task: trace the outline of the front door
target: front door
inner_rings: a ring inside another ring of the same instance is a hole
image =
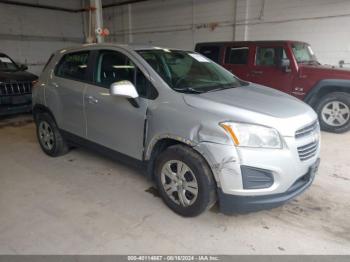
[[[124,97],[112,96],[109,89],[112,83],[124,80],[128,80],[138,87],[140,86],[142,73],[130,59],[127,55],[121,52],[108,50],[98,51],[96,55],[94,74],[94,84],[88,84],[86,90],[84,98],[87,124],[87,139],[111,149],[137,159],[142,159],[146,112],[148,103],[148,99],[144,98],[141,90],[137,88],[138,92],[140,96],[137,100],[137,104]]]
[[[283,46],[265,45],[258,45],[255,49],[255,61],[251,68],[249,75],[249,81],[269,87],[277,89],[286,93],[291,93],[291,89],[293,84],[293,74],[284,70],[279,66],[281,59],[286,59],[287,55]]]

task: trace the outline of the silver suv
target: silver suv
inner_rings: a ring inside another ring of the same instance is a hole
[[[66,153],[71,145],[82,145],[124,160],[133,159],[142,166],[146,165],[149,175],[155,180],[160,194],[166,204],[174,211],[183,216],[196,216],[210,207],[218,200],[222,213],[248,212],[275,207],[300,194],[312,183],[319,163],[320,143],[319,126],[315,112],[306,104],[279,91],[240,80],[220,66],[197,53],[156,47],[95,44],[57,51],[50,59],[33,91],[33,109],[39,142],[44,152],[52,157]]]

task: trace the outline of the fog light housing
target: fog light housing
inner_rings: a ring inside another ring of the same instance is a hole
[[[261,169],[253,167],[245,166],[241,166],[241,170],[243,186],[243,189],[261,189],[268,188],[272,186],[274,182],[274,178],[272,172],[268,170]]]

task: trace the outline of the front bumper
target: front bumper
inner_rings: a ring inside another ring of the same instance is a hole
[[[306,160],[301,159],[299,155],[298,149],[301,145],[309,143],[309,138],[297,139],[293,137],[284,137],[284,145],[283,149],[264,149],[238,148],[233,146],[207,142],[201,142],[194,148],[205,157],[211,168],[217,183],[220,206],[223,213],[243,212],[257,211],[263,209],[271,208],[282,204],[301,193],[312,184],[313,178],[318,166],[320,151],[320,141],[317,142],[317,149],[311,157]],[[257,178],[254,182],[244,180],[243,170],[251,169],[247,176]],[[259,172],[266,172],[264,177],[259,177]]]
[[[245,213],[268,209],[270,209],[281,205],[301,194],[304,191],[312,184],[320,162],[320,159],[316,159],[318,160],[310,167],[308,172],[297,180],[286,192],[277,194],[257,196],[242,196],[226,194],[219,187],[218,189],[219,203],[220,207],[220,211],[225,214],[241,213]]]
[[[31,94],[26,94],[28,95],[10,96],[0,96],[0,116],[21,113],[30,112],[32,109],[32,101]]]

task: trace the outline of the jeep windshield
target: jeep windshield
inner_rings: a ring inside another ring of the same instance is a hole
[[[220,66],[203,56],[197,53],[177,50],[160,49],[144,50],[137,51],[143,58],[161,77],[171,88],[178,92],[191,93],[199,93],[215,91],[241,86],[243,82],[227,71]]]
[[[0,54],[0,71],[18,71],[19,69],[17,65],[7,56],[2,54]]]
[[[292,50],[295,58],[298,64],[319,64],[313,51],[310,45],[309,45],[305,43],[292,43]]]

